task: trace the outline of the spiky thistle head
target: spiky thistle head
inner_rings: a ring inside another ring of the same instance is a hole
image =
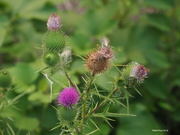
[[[113,52],[111,48],[108,44],[107,39],[104,43],[104,40],[100,41],[102,42],[102,46],[100,47],[96,50],[92,52],[88,55],[87,54],[86,63],[87,68],[91,71],[93,75],[101,73],[105,71],[109,68],[110,61],[113,56]],[[105,43],[105,47],[104,45]]]
[[[48,30],[55,31],[59,30],[61,27],[60,17],[58,16],[54,13],[52,13],[49,18],[47,24],[47,26]]]
[[[45,49],[52,51],[56,51],[60,53],[61,53],[64,48],[66,44],[66,37],[62,31],[48,31],[43,40],[43,44],[45,47]]]
[[[58,99],[59,106],[60,105],[67,107],[72,107],[75,103],[76,105],[79,99],[79,94],[77,90],[73,87],[69,87],[64,89],[60,92]]]

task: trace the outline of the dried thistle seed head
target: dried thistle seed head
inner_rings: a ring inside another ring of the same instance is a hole
[[[98,50],[95,51],[91,53],[87,56],[86,63],[87,68],[91,71],[93,75],[104,72],[105,71],[109,68],[110,59],[114,56],[113,55],[112,51],[110,47],[99,47]]]
[[[47,26],[48,30],[55,31],[59,30],[61,26],[60,17],[58,16],[54,13],[52,13],[49,18],[47,24]]]
[[[11,76],[7,71],[3,70],[1,71],[0,72],[0,88],[7,88],[11,87],[12,83],[12,79]]]
[[[56,65],[59,61],[60,59],[59,60],[59,55],[57,53],[50,51],[49,51],[45,53],[43,59],[43,60],[46,65],[51,67]]]
[[[46,49],[56,51],[58,51],[60,54],[65,46],[66,42],[66,38],[64,34],[62,33],[64,32],[58,31],[49,31],[46,35],[43,41],[43,43]]]

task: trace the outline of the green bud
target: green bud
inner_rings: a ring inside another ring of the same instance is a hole
[[[58,31],[48,31],[48,32],[45,37],[44,40],[44,45],[46,49],[55,51],[62,52],[63,49],[66,43],[66,38],[62,32]]]
[[[59,121],[60,119],[61,124],[68,125],[74,124],[73,123],[73,122],[77,114],[77,109],[75,108],[70,108],[62,106],[59,106],[58,109],[58,113],[57,111],[58,117]]]
[[[51,67],[56,65],[59,61],[59,57],[57,53],[50,51],[48,53],[47,51],[44,55],[43,60],[46,65]]]
[[[132,71],[132,68],[137,65],[139,64],[135,62],[132,62],[130,63],[123,69],[122,73],[122,77],[124,84],[128,86],[132,84],[131,83],[135,82],[134,81],[132,77],[130,75]]]
[[[12,79],[10,75],[7,71],[3,70],[1,71],[0,72],[0,88],[9,88],[12,84]]]

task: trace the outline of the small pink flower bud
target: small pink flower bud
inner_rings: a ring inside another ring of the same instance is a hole
[[[138,65],[136,65],[132,68],[130,73],[130,77],[136,78],[137,80],[137,82],[143,82],[144,78],[148,78],[147,77],[149,71],[150,70],[146,68],[142,65],[136,64]]]
[[[60,29],[61,26],[60,17],[58,16],[54,13],[52,13],[49,18],[47,24],[48,31],[49,30],[56,31]]]

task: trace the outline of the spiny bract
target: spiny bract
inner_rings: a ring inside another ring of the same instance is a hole
[[[64,34],[60,31],[48,31],[44,39],[43,43],[45,47],[45,49],[53,51],[59,51],[57,52],[61,53],[66,44],[66,38]]]
[[[77,109],[76,108],[68,107],[60,106],[56,109],[58,109],[57,113],[59,121],[62,123],[60,124],[68,125],[72,124],[77,114]]]

